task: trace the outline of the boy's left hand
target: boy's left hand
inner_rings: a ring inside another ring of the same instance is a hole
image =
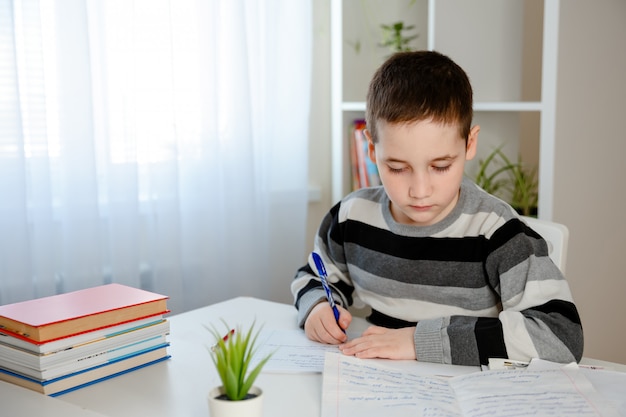
[[[414,339],[415,327],[410,327],[398,329],[392,329],[376,326],[371,326],[363,332],[361,336],[340,345],[339,348],[345,355],[354,356],[360,358],[377,358],[415,360],[416,358]]]

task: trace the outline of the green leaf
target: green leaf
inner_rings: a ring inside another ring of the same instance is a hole
[[[260,373],[263,367],[271,357],[271,354],[270,354],[259,362],[255,368],[251,371],[247,378],[242,385],[241,389],[245,396],[248,392],[254,383],[254,382]]]
[[[537,167],[525,165],[519,157],[517,162],[511,161],[502,151],[500,146],[492,151],[485,160],[479,160],[479,170],[474,179],[477,184],[486,191],[509,202],[515,208],[522,211],[522,213],[527,215],[537,206],[538,200],[538,182]]]
[[[235,334],[230,336],[226,342],[223,341],[223,333],[219,332],[214,328],[207,328],[212,334],[215,340],[216,350],[211,352],[211,356],[223,386],[226,394],[230,400],[240,400],[244,399],[264,366],[273,354],[271,354],[264,358],[249,372],[250,365],[257,351],[256,344],[261,328],[255,331],[256,321],[252,325],[247,331],[243,331],[239,326],[236,330]],[[231,328],[222,320],[226,328],[226,332],[229,333]]]

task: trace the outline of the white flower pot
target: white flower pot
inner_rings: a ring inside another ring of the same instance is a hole
[[[217,397],[225,393],[222,386],[209,390],[208,397],[209,415],[212,417],[262,417],[262,404],[263,400],[262,391],[260,388],[253,386],[248,393],[256,395],[256,397],[238,401],[233,401],[226,399],[218,399]]]

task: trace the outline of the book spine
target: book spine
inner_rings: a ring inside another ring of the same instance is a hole
[[[118,321],[110,323],[97,327],[70,333],[57,337],[53,337],[48,339],[42,340],[33,339],[30,335],[26,335],[22,333],[12,331],[6,328],[0,327],[0,333],[37,345],[41,345],[59,340],[77,336],[95,331],[96,331],[141,320],[164,315],[170,313],[169,309],[158,312],[126,320]]]
[[[362,128],[355,128],[355,133],[354,137],[357,150],[358,171],[359,175],[359,184],[360,188],[369,187],[369,180],[367,174],[367,168],[366,163],[367,155],[366,151],[367,143],[363,134]]]
[[[81,384],[80,384],[64,390],[50,394],[49,397],[57,397],[70,392],[108,380],[149,366],[169,359],[172,356],[168,354],[160,358],[135,366],[131,368],[120,371],[111,375],[106,376]]]
[[[350,153],[351,176],[352,182],[352,190],[360,189],[359,173],[358,160],[356,138],[355,140],[356,131],[355,133],[356,127],[354,123],[352,126],[350,126],[348,138]]]
[[[352,176],[352,185],[354,190],[361,188],[381,185],[381,182],[376,164],[369,158],[369,142],[364,133],[366,127],[365,120],[361,119],[357,119],[353,121],[350,133],[350,152]]]
[[[367,140],[366,142],[362,131],[365,127],[365,120],[361,119],[354,120],[351,128],[350,141],[352,162],[353,178],[353,189],[363,188],[368,186],[367,170],[365,165]]]

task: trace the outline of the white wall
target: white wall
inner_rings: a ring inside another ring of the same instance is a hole
[[[626,160],[626,7],[626,2],[622,0],[561,0],[557,98],[554,219],[568,225],[570,232],[567,272],[582,317],[585,334],[585,356],[626,363],[626,219],[624,215],[626,207]]]
[[[303,256],[302,261],[306,261],[308,253],[313,249],[313,240],[318,226],[331,204],[331,136],[330,91],[330,0],[314,0],[313,5],[313,60],[312,101],[310,122],[309,165],[309,172],[310,184],[321,189],[320,200],[310,203],[308,207],[307,226],[307,241],[306,252]]]

